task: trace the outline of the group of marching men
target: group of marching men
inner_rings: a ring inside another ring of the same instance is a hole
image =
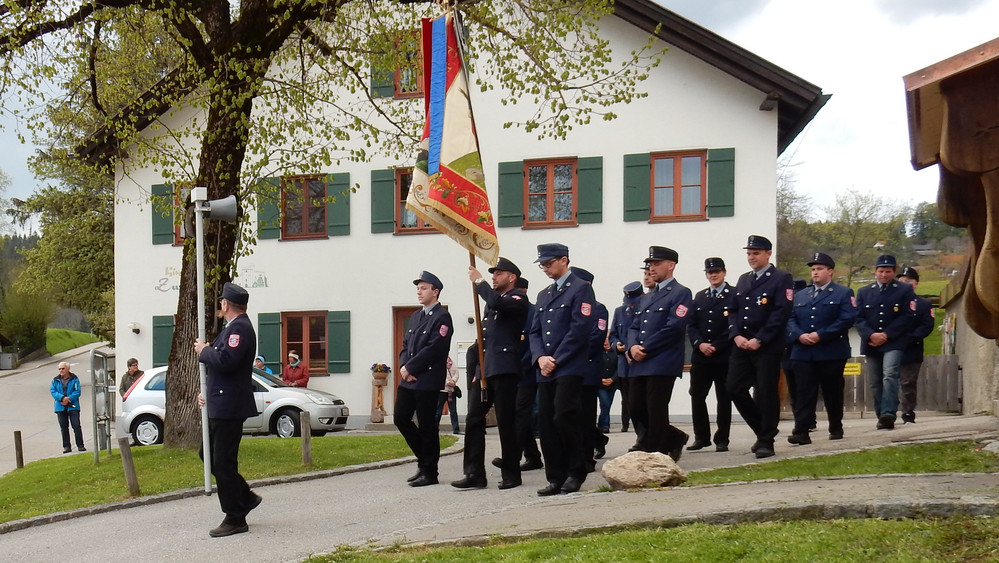
[[[779,418],[778,384],[783,363],[796,421],[788,442],[797,446],[812,443],[808,433],[816,428],[816,401],[821,388],[829,422],[829,439],[842,439],[844,367],[851,354],[847,330],[855,326],[861,336],[861,353],[866,355],[879,429],[894,429],[901,391],[902,421],[915,422],[915,381],[922,358],[922,339],[933,330],[932,306],[914,294],[919,275],[908,267],[899,272],[894,256],[880,255],[875,266],[876,281],[857,292],[832,281],[835,262],[825,253],[816,253],[810,261],[812,285],[796,289],[791,275],[770,263],[772,244],[766,237],[751,235],[745,248],[750,269],[734,286],[727,284],[724,260],[713,257],[703,261],[709,287],[695,294],[672,277],[679,257],[674,249],[652,245],[644,261],[645,281],[625,285],[623,303],[612,314],[595,299],[592,273],[569,264],[569,248],[559,243],[538,244],[537,264],[553,283],[540,291],[532,305],[519,267],[504,257],[489,269],[491,284],[472,266],[467,274],[485,305],[482,321],[482,355],[474,345],[468,352],[468,408],[462,478],[451,483],[456,489],[486,488],[485,445],[486,413],[494,406],[502,454],[491,463],[501,469],[500,490],[521,486],[521,472],[544,467],[548,485],[536,492],[542,496],[578,491],[608,441],[596,425],[597,393],[606,382],[603,357],[606,349],[618,352],[617,369],[624,403],[638,437],[630,451],[659,452],[679,460],[683,450],[699,450],[714,444],[717,451],[728,451],[732,404],[757,436],[751,450],[759,459],[773,456]],[[394,410],[395,423],[418,459],[418,471],[408,482],[416,487],[438,483],[438,423],[435,416],[438,392],[443,386],[453,325],[439,298],[443,285],[436,275],[423,271],[414,282],[421,308],[412,315],[400,356],[400,382]],[[694,442],[687,447],[689,436],[669,423],[669,404],[676,379],[683,376],[685,339],[692,345],[690,364]],[[712,437],[705,399],[713,385],[717,399],[717,430]],[[537,447],[532,418],[536,400],[540,452]]]

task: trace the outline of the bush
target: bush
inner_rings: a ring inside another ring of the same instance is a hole
[[[54,307],[50,300],[40,295],[26,294],[10,289],[3,297],[3,308],[0,312],[0,333],[13,342],[14,346],[23,353],[32,351],[46,345],[46,327],[53,317],[54,313]]]

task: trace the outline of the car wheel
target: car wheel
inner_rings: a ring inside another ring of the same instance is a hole
[[[141,415],[132,425],[132,437],[137,444],[142,446],[151,445],[162,443],[163,439],[163,424],[160,419],[152,415]]]
[[[297,437],[301,435],[300,428],[300,418],[299,411],[292,409],[281,409],[275,416],[272,425],[273,433],[282,438]]]
[[[322,430],[312,430],[310,434],[314,437],[321,437],[326,435],[328,431]]]

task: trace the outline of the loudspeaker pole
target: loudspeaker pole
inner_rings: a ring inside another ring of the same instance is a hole
[[[211,209],[207,205],[207,187],[196,187],[191,190],[191,199],[194,204],[195,216],[195,223],[197,279],[198,337],[202,342],[206,342],[205,285],[204,250],[203,236],[204,232],[204,212]],[[207,381],[205,365],[199,361],[200,395],[206,402],[201,408],[202,428],[202,443],[204,466],[204,490],[206,495],[211,495],[211,453],[209,435],[207,405]]]

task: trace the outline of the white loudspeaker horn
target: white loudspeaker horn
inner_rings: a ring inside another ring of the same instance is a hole
[[[214,200],[210,200],[206,202],[207,211],[206,209],[205,217],[210,219],[228,222],[234,222],[238,215],[238,203],[235,195],[230,195],[225,198]]]

